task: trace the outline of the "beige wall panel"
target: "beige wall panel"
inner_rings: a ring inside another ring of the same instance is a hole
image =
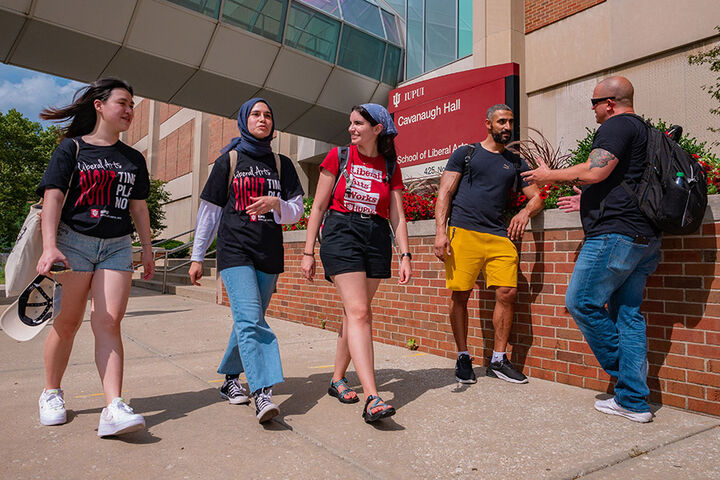
[[[682,125],[685,132],[709,143],[720,140],[719,136],[707,130],[707,126],[719,124],[718,118],[708,111],[713,105],[708,93],[702,90],[702,85],[715,83],[716,79],[706,66],[688,65],[687,56],[720,44],[720,42],[707,42],[696,48],[684,49],[620,69],[603,72],[548,90],[529,95],[529,125],[541,130],[554,145],[561,144],[564,151],[574,147],[577,140],[585,136],[585,126],[592,129],[597,127],[589,101],[594,87],[600,79],[612,74],[627,76],[635,86],[635,108],[637,112],[649,118]],[[715,152],[720,154],[720,148],[715,147]]]
[[[597,72],[606,70],[678,47],[709,38],[717,34],[714,28],[720,20],[718,13],[720,7],[717,0],[687,0],[680,2],[673,0],[610,0],[526,35],[527,81],[528,92],[533,92]]]
[[[166,204],[164,208],[166,214],[165,221],[167,227],[161,234],[161,238],[169,238],[180,233],[187,231],[194,228],[191,211],[191,197],[185,197],[183,199]],[[190,236],[185,236],[178,239],[185,241]]]

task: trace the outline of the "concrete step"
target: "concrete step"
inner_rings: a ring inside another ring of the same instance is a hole
[[[6,297],[6,294],[5,285],[0,285],[0,305],[8,305],[14,302],[18,297],[16,296]]]
[[[215,278],[205,277],[200,281],[201,286],[187,285],[177,285],[168,282],[166,286],[166,294],[182,296],[214,303],[216,302],[216,282]],[[144,280],[136,274],[136,278],[133,278],[132,285],[136,287],[162,292],[162,278],[155,277],[151,280]]]

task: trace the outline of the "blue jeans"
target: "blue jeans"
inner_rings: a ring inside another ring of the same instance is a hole
[[[218,370],[219,374],[236,375],[245,372],[251,392],[283,382],[283,376],[277,338],[265,320],[264,315],[272,295],[278,275],[262,273],[251,266],[239,266],[225,269],[220,272],[230,303],[233,320],[233,324],[227,349]]]
[[[610,375],[616,378],[615,401],[626,409],[636,412],[650,412],[646,398],[649,394],[646,375],[647,349],[646,327],[645,320],[640,311],[646,279],[657,268],[660,257],[660,238],[653,239],[646,245],[634,243],[631,237],[617,234],[608,234],[586,239],[578,257],[566,295],[566,305],[601,366]]]

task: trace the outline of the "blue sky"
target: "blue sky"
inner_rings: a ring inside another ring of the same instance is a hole
[[[76,90],[80,89],[84,84],[59,77],[0,63],[0,112],[5,113],[10,109],[14,108],[33,121],[40,121],[38,115],[41,110],[48,106],[60,106],[69,104]]]

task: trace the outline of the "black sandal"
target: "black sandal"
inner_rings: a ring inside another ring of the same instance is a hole
[[[379,396],[369,395],[366,400],[365,406],[363,411],[362,416],[366,423],[371,423],[381,419],[393,416],[396,412],[394,407],[387,405]],[[370,413],[371,410],[377,407],[381,407],[385,406],[389,407],[374,413]],[[374,400],[374,401],[368,409],[369,403]]]
[[[338,381],[334,382],[331,381],[331,385],[328,389],[328,395],[335,397],[342,403],[346,404],[350,404],[357,403],[359,399],[356,392],[347,384],[347,379],[344,377]],[[355,396],[351,398],[345,398],[345,396],[352,392],[355,393]],[[337,388],[339,387],[343,389]]]

